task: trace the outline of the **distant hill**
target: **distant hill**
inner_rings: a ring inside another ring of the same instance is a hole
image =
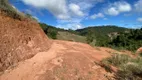
[[[105,26],[100,26],[88,27],[83,29],[73,30],[66,30],[59,28],[57,28],[53,26],[48,25],[43,23],[38,23],[42,26],[41,27],[48,36],[49,37],[53,39],[65,40],[70,41],[74,41],[79,42],[88,43],[94,46],[106,46],[108,43],[109,42],[113,39],[117,37],[120,33],[127,32],[131,29],[129,29],[125,28],[111,25]]]
[[[76,31],[72,30],[66,30],[59,28],[57,28],[53,26],[48,25],[43,23],[39,23],[42,29],[44,30],[45,34],[47,34],[48,37],[53,39],[64,40],[70,41],[81,42],[86,43],[86,37],[84,36],[78,35],[78,33]]]
[[[123,32],[130,30],[129,29],[121,27],[110,25],[107,26],[98,26],[90,27],[82,29],[76,30],[80,35],[85,36],[89,36],[87,35],[92,36],[93,36],[93,37],[96,41],[96,45],[99,46],[105,46],[105,43],[109,41],[110,41],[112,36],[109,35],[112,34],[116,35]]]

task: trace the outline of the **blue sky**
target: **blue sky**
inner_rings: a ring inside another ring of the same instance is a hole
[[[16,8],[20,11],[23,12],[28,13],[32,15],[36,18],[37,18],[39,22],[42,22],[51,25],[61,28],[68,29],[78,29],[90,26],[107,25],[115,25],[123,27],[132,28],[141,28],[142,24],[142,0],[10,0],[10,3]]]

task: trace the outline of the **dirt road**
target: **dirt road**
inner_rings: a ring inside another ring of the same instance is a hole
[[[10,70],[4,71],[6,72],[2,74],[0,78],[0,80],[107,80],[107,79],[106,75],[108,74],[103,68],[98,65],[95,64],[95,62],[97,62],[101,60],[106,57],[110,56],[110,52],[108,51],[102,51],[104,50],[94,48],[86,44],[73,42],[63,41],[53,41],[53,42],[50,49],[46,52],[42,52],[38,53],[33,57],[30,59],[20,62],[19,63],[17,66]]]

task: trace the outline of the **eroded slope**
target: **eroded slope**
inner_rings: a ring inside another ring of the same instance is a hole
[[[12,65],[13,65],[20,61],[30,58],[36,54],[37,53],[43,51],[41,52],[48,50],[48,47],[49,49],[51,43],[50,42],[38,24],[39,23],[29,20],[25,19],[24,21],[20,21],[6,16],[5,17],[1,11],[0,13],[0,72],[1,72],[5,70]]]

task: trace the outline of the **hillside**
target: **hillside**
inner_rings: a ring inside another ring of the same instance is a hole
[[[40,24],[42,28],[49,38],[60,40],[72,41],[77,42],[81,42],[90,44],[92,46],[108,47],[113,48],[119,50],[125,50],[136,51],[140,46],[141,48],[142,38],[141,40],[142,35],[141,35],[142,33],[140,29],[129,29],[121,27],[109,25],[107,26],[98,26],[90,27],[82,29],[76,30],[66,30],[54,27],[55,26],[50,26],[46,24],[40,23]]]
[[[43,23],[39,23],[42,29],[44,30],[45,34],[47,34],[48,37],[52,39],[63,40],[70,41],[81,42],[86,43],[86,37],[84,36],[79,35],[76,31],[72,30],[66,30],[59,28],[57,28],[53,26],[48,25]]]
[[[112,25],[108,26],[110,25],[107,26],[100,26],[90,27],[82,29],[76,30],[80,35],[84,36],[88,36],[89,35],[93,37],[96,41],[96,46],[105,46],[107,42],[111,40],[111,36],[108,35],[115,33],[113,34],[117,34],[116,35],[122,32],[124,32],[130,29],[115,26],[110,26]]]
[[[54,27],[55,26],[51,26],[43,23],[40,23],[41,26],[44,31],[50,38],[60,40],[74,41],[79,42],[83,42],[88,43],[87,39],[88,37],[92,37],[93,40],[89,43],[93,46],[106,46],[106,44],[114,38],[118,36],[119,34],[130,30],[130,29],[120,27],[114,26],[98,26],[90,27],[82,29],[74,30],[66,30]]]

